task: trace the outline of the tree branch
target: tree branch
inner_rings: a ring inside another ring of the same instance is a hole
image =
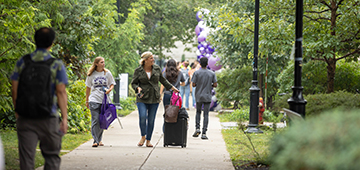
[[[341,57],[336,59],[336,61],[347,57],[357,53],[360,53],[360,49],[359,48],[357,49],[356,50]]]
[[[332,8],[330,5],[325,2],[325,0],[322,0],[319,2],[325,5],[331,10]]]
[[[360,32],[360,28],[356,34],[355,32],[355,36],[354,34],[353,38],[352,38],[345,39],[341,41],[339,42],[348,42],[354,39],[358,39],[356,38]]]
[[[319,11],[305,11],[303,12],[310,13],[315,13],[320,14],[331,10],[329,9],[327,9],[325,10],[317,12]]]
[[[1,57],[9,51],[14,48],[19,44],[20,41],[21,43],[21,38],[19,39],[18,40],[15,45],[14,45],[6,50],[2,53],[0,54],[0,58]]]
[[[337,5],[337,9],[339,7],[344,0],[340,0]]]
[[[254,31],[248,28],[245,28],[252,33],[254,33]]]
[[[310,57],[312,61],[313,60],[324,61],[326,60],[322,58],[318,58]]]
[[[320,17],[315,19],[310,17],[311,16],[303,15],[305,17],[311,20],[319,22],[321,21],[318,21],[322,19],[332,21],[328,18]]]

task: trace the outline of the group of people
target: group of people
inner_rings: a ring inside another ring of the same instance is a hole
[[[139,116],[140,140],[137,144],[139,146],[153,147],[151,141],[157,110],[160,102],[163,101],[164,106],[169,105],[172,93],[176,92],[186,96],[185,103],[185,107],[189,109],[188,96],[189,98],[190,86],[196,105],[195,131],[192,137],[197,137],[202,133],[201,139],[208,139],[206,135],[211,98],[211,89],[217,86],[217,80],[214,72],[207,69],[208,59],[205,57],[200,59],[200,68],[196,70],[197,65],[193,65],[193,69],[187,69],[189,62],[184,62],[184,69],[180,69],[178,64],[173,58],[168,61],[164,72],[155,64],[154,55],[150,52],[144,52],[141,56],[139,63],[139,67],[135,69],[131,85],[137,94],[136,101]],[[29,62],[24,59],[26,57],[21,57],[16,63],[13,73],[11,77],[12,83],[12,94],[17,122],[17,130],[20,161],[20,169],[33,169],[34,165],[37,142],[40,141],[40,148],[45,161],[45,169],[60,169],[60,160],[59,156],[62,136],[67,133],[67,96],[65,88],[68,83],[65,67],[61,60],[55,60],[50,63],[51,81],[50,80],[51,108],[48,112],[48,116],[38,119],[29,118],[17,113],[19,109],[16,104],[19,100],[16,99],[23,94],[18,94],[18,89],[22,84],[22,72],[26,72]],[[99,120],[100,109],[105,95],[110,93],[116,84],[110,71],[105,68],[105,59],[102,57],[96,57],[93,62],[87,73],[86,83],[86,107],[91,111],[91,132],[93,139],[92,147],[105,146],[102,141],[103,131],[100,127]],[[44,27],[36,31],[35,36],[36,50],[30,54],[31,62],[38,63],[44,63],[53,59],[49,51],[51,48],[55,39],[55,32],[50,28]],[[202,108],[204,118],[202,132],[200,129],[200,119]],[[61,113],[61,121],[57,112],[59,106]]]
[[[188,86],[192,81],[192,86],[198,88],[195,95],[197,108],[196,121],[196,130],[193,136],[197,137],[201,134],[200,127],[200,117],[203,104],[204,106],[204,122],[202,132],[202,139],[208,139],[206,135],[208,120],[208,116],[211,100],[211,88],[217,86],[217,81],[214,73],[206,68],[208,60],[205,58],[200,60],[201,69],[195,71],[191,79],[186,80],[186,76],[178,67],[177,62],[173,59],[168,60],[165,70],[162,73],[160,67],[155,64],[153,54],[150,52],[146,52],[141,55],[140,66],[135,71],[131,83],[132,87],[138,95],[136,100],[139,114],[139,122],[141,137],[138,146],[143,146],[146,140],[146,147],[152,147],[154,146],[150,143],[154,126],[157,109],[161,100],[161,96],[163,93],[163,99],[162,99],[164,107],[170,104],[170,100],[173,92],[181,93],[181,88]],[[161,83],[161,87],[159,89],[159,82]]]

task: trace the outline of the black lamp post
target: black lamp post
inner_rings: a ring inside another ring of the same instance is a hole
[[[258,47],[259,27],[259,0],[255,0],[255,22],[254,43],[254,49],[253,70],[253,76],[252,85],[249,90],[250,90],[250,118],[248,127],[246,131],[244,132],[249,133],[264,133],[258,128],[259,116],[259,107],[258,109],[259,101],[259,93],[260,89],[257,84],[258,84],[257,77],[257,73],[258,53]]]
[[[296,0],[296,28],[295,55],[295,64],[294,85],[292,88],[293,92],[292,96],[289,100],[288,98],[288,103],[290,107],[290,111],[291,110],[298,113],[304,117],[305,117],[305,106],[307,102],[303,97],[302,90],[303,92],[303,88],[301,85],[302,62],[302,51],[303,53],[302,45],[303,37],[302,33],[303,29],[303,0]]]

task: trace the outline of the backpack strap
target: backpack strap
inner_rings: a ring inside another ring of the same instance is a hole
[[[23,57],[23,58],[25,65],[28,65],[28,63],[32,62],[31,57],[31,56],[32,55],[28,54],[24,56]]]
[[[31,55],[29,54],[28,54],[24,56],[23,59],[25,63],[25,65],[27,65],[31,62],[35,62],[31,59]],[[39,61],[39,63],[43,62],[44,63],[47,65],[50,65],[56,60],[58,59],[52,57],[47,60],[43,61]]]

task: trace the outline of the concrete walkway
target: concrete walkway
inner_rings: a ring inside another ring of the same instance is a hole
[[[206,169],[227,170],[234,169],[221,134],[221,126],[216,112],[210,112],[209,119],[209,125],[207,135],[210,140],[202,140],[200,137],[196,138],[192,137],[195,127],[195,109],[191,108],[188,112],[190,117],[186,149],[179,146],[175,146],[163,147],[163,140],[162,126],[164,121],[162,116],[164,112],[163,105],[164,104],[160,103],[155,122],[155,126],[152,138],[152,143],[155,148],[140,147],[136,146],[140,139],[140,132],[138,122],[138,114],[137,110],[124,118],[120,118],[123,128],[122,130],[117,120],[115,120],[108,130],[104,131],[103,140],[105,146],[94,148],[91,147],[93,141],[92,139],[62,157],[61,169],[66,170],[77,169],[118,170],[127,169],[125,170],[140,169],[138,170],[157,169]],[[42,167],[37,169],[43,169]]]

